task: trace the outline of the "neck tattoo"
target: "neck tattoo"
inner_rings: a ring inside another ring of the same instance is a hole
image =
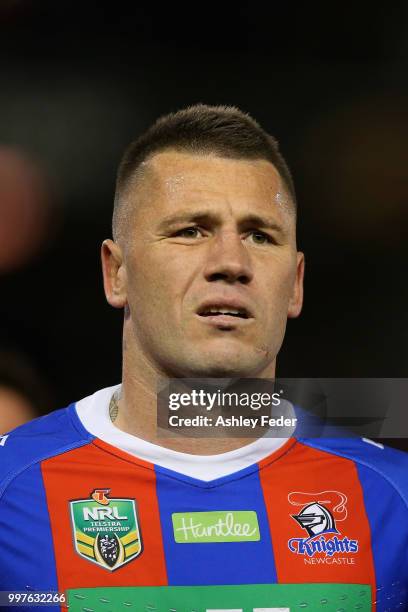
[[[115,392],[112,396],[110,401],[109,410],[109,415],[112,423],[114,423],[118,415],[118,410],[119,410],[117,393]]]

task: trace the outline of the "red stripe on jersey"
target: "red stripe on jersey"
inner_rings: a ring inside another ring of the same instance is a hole
[[[340,583],[371,584],[373,601],[375,601],[375,573],[371,545],[371,532],[365,508],[362,489],[354,462],[344,458],[297,443],[282,459],[269,467],[270,457],[259,462],[260,476],[268,515],[277,573],[279,583]],[[330,514],[334,520],[335,532],[309,535],[305,527],[312,522],[330,522]],[[312,536],[311,547],[313,540],[321,542],[314,547],[326,546],[326,552],[307,548],[299,540],[306,540]],[[358,552],[350,551],[352,540],[358,541]],[[316,504],[328,510],[329,514],[322,509],[309,504]],[[327,547],[340,551],[330,554]],[[308,510],[301,514],[308,505]],[[290,550],[289,543],[295,551]],[[299,516],[297,521],[293,516]]]
[[[79,588],[103,586],[131,586],[168,585],[167,579],[156,488],[156,480],[153,465],[125,454],[98,439],[89,444],[44,461],[42,467],[54,545],[59,590],[64,591],[71,588]],[[70,501],[90,499],[94,489],[109,489],[108,498],[131,499],[136,501],[143,549],[140,555],[113,571],[108,570],[76,553],[71,517]]]

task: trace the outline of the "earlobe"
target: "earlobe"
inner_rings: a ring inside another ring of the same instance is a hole
[[[303,252],[297,252],[297,265],[295,281],[292,295],[289,302],[288,314],[288,318],[295,318],[299,316],[301,312],[303,303],[303,286],[304,278],[305,258]]]
[[[126,273],[124,268],[122,251],[119,245],[109,238],[102,243],[101,252],[101,256],[105,296],[109,304],[116,308],[123,308],[127,303]]]

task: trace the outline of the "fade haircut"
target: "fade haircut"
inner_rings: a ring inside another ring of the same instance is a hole
[[[154,154],[168,150],[196,154],[212,154],[226,158],[249,160],[266,160],[272,163],[280,175],[292,203],[292,208],[296,212],[296,198],[294,186],[290,171],[280,152],[277,140],[263,130],[259,124],[251,116],[232,106],[213,106],[198,104],[161,117],[126,149],[119,166],[117,176],[112,226],[114,239],[118,240],[122,236],[123,227],[127,225],[129,209],[129,204],[124,196],[127,189],[140,172],[143,162],[147,162]]]

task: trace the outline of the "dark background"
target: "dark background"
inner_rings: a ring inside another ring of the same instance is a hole
[[[408,4],[336,3],[321,4],[238,2],[173,3],[162,6],[118,3],[5,1],[0,4],[0,184],[0,211],[3,219],[0,234],[0,348],[17,350],[31,361],[51,391],[52,407],[59,407],[120,380],[122,311],[115,311],[104,302],[98,251],[102,239],[109,236],[116,167],[125,146],[161,114],[198,102],[236,105],[254,116],[266,130],[276,136],[294,175],[299,205],[299,247],[306,252],[306,287],[304,311],[300,319],[289,321],[285,343],[277,362],[279,377],[407,377],[407,267],[408,177]]]

